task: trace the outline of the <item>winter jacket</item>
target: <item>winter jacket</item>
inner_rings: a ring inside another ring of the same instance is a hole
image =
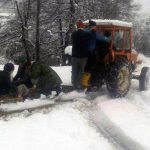
[[[87,28],[83,30],[87,33],[88,37],[87,40],[86,44],[87,42],[86,46],[89,53],[89,54],[93,53],[96,47],[96,42],[99,41],[104,42],[108,42],[108,38],[104,36],[103,36],[99,33],[93,30]]]
[[[108,53],[109,47],[109,43],[107,42],[100,41],[96,41],[96,46],[95,51],[96,55],[99,60],[99,61],[103,61],[103,60]]]
[[[35,80],[38,82],[36,83],[37,89],[41,90],[39,89],[44,89],[48,87],[48,88],[53,89],[60,85],[62,82],[60,78],[57,74],[52,68],[47,65],[40,62],[34,62],[31,67],[29,73],[31,80]]]
[[[0,71],[0,95],[3,95],[10,94],[14,96],[18,95],[17,94],[17,89],[15,85],[11,82],[10,75],[9,73],[4,71]]]
[[[16,75],[13,80],[16,86],[21,85],[19,84],[24,84],[25,85],[29,88],[33,87],[32,86],[32,83],[30,78],[27,72],[27,68],[26,65],[22,65],[24,66],[19,66],[18,71]]]
[[[72,57],[81,58],[86,58],[88,55],[88,51],[86,47],[86,43],[87,39],[85,38],[87,38],[86,34],[83,29],[78,29],[78,30],[73,32],[72,37]]]

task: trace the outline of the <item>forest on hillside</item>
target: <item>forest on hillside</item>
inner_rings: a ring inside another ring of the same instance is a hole
[[[24,54],[28,55],[28,59],[35,60],[44,59],[48,63],[52,65],[57,65],[64,63],[64,51],[65,47],[71,44],[70,36],[75,29],[75,24],[78,19],[84,20],[95,19],[112,19],[124,21],[132,22],[134,27],[133,36],[134,43],[133,48],[142,53],[146,55],[150,55],[149,49],[150,49],[149,35],[150,33],[150,17],[139,17],[140,5],[133,2],[133,0],[68,0],[9,0],[1,0],[0,4],[0,8],[1,12],[9,13],[11,15],[4,16],[0,16],[1,21],[0,26],[0,55],[5,57],[9,59],[14,59],[17,55]]]

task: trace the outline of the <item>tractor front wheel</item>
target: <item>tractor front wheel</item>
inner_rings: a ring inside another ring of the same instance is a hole
[[[143,67],[141,71],[140,77],[139,80],[139,88],[141,91],[148,90],[150,87],[150,68],[148,67]]]

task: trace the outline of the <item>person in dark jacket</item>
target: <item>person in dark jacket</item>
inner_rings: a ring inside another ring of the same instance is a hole
[[[77,24],[77,30],[73,32],[72,37],[72,82],[74,89],[80,90],[82,86],[81,82],[82,80],[83,75],[85,66],[87,61],[88,53],[87,49],[85,48],[86,42],[86,37],[85,33],[83,29],[84,28],[84,24],[81,20],[77,21],[76,26]]]
[[[31,66],[30,71],[29,69],[29,74],[35,90],[36,95],[37,94],[43,94],[47,96],[51,94],[51,91],[56,91],[56,95],[60,95],[59,94],[61,91],[61,85],[62,81],[58,75],[52,68],[45,64],[41,62],[34,62]]]
[[[91,73],[90,84],[90,88],[89,86],[88,91],[97,91],[102,85],[104,81],[102,80],[104,79],[106,74],[105,75],[106,70],[105,72],[105,66],[104,59],[108,53],[109,47],[109,42],[101,41],[96,41],[96,46],[95,51],[96,57],[95,55],[96,60],[93,68]],[[111,32],[109,31],[105,31],[103,35],[107,37],[110,42],[111,38]]]
[[[82,85],[86,88],[90,86],[89,83],[91,76],[92,73],[96,63],[96,54],[97,56],[96,46],[97,42],[101,42],[108,43],[109,41],[107,37],[102,35],[96,31],[96,22],[95,22],[91,20],[89,22],[89,28],[86,28],[84,31],[89,34],[89,38],[88,38],[86,43],[87,43],[88,56],[87,62],[85,68],[83,77],[82,81]]]
[[[19,64],[19,67],[17,73],[14,78],[13,80],[16,86],[18,86],[22,84],[24,84],[27,88],[31,88],[33,86],[30,78],[27,72],[28,72],[29,67],[31,64],[31,63],[27,61],[26,57],[22,55],[23,56],[18,56],[15,60],[15,62],[18,66]]]
[[[97,43],[100,42],[107,43],[109,42],[107,37],[102,35],[96,31],[96,22],[95,22],[91,20],[89,22],[89,28],[86,28],[85,31],[86,32],[90,34],[90,36],[87,42],[87,47],[89,54],[88,52],[89,56],[88,54],[88,60],[85,68],[85,72],[87,72],[91,73],[96,60],[95,57],[96,59],[97,50],[96,52]]]
[[[14,65],[12,63],[8,63],[6,64],[5,65],[3,71],[0,71],[0,95],[6,95],[13,96],[17,96],[17,88],[13,83],[11,80],[11,76],[14,70]]]

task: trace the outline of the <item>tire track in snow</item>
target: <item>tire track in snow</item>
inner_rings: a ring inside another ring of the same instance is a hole
[[[97,128],[100,133],[111,143],[114,149],[115,150],[144,150],[144,148],[139,144],[133,140],[123,133],[123,132],[119,127],[115,126],[105,114],[101,111],[97,112],[95,108],[95,110],[92,108],[89,113],[89,115],[91,119]]]

